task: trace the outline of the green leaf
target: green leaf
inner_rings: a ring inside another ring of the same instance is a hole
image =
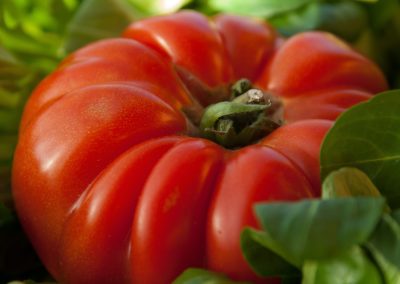
[[[381,252],[374,247],[368,247],[369,252],[379,268],[383,277],[384,281],[385,284],[396,284],[400,283],[400,273],[399,269],[385,258]]]
[[[125,0],[85,0],[69,24],[64,45],[64,50],[68,53],[73,51],[89,43],[100,39],[120,36],[123,30],[132,22],[145,16],[145,14]]]
[[[383,93],[376,96],[367,102],[356,105],[341,115],[328,133],[322,145],[321,153],[320,157],[321,161],[322,177],[324,178],[331,172],[343,167],[355,167],[365,172],[386,199],[391,208],[395,209],[400,207],[400,176],[398,172],[400,160],[400,117],[399,113],[400,105],[400,89]]]
[[[271,0],[267,1],[263,0],[250,0],[246,1],[236,0],[209,0],[208,4],[213,8],[220,11],[234,13],[243,15],[247,15],[263,17],[269,17],[286,12],[292,11],[298,9],[304,5],[316,1],[314,0]]]
[[[266,277],[269,276],[278,276],[288,278],[297,278],[301,276],[300,271],[295,266],[290,263],[291,256],[286,254],[285,248],[281,246],[270,237],[267,232],[260,231],[249,228],[245,228],[241,234],[241,245],[243,254],[252,268],[258,275]],[[273,248],[276,251],[272,251]],[[288,261],[284,259],[290,259]]]
[[[332,171],[324,181],[322,188],[323,189],[322,194],[323,198],[341,197],[362,196],[366,196],[377,197],[381,196],[379,191],[372,182],[366,174],[360,170],[356,168],[345,167],[338,170]]]
[[[204,283],[211,284],[245,284],[248,282],[238,282],[232,281],[222,274],[214,272],[195,268],[191,268],[184,271],[172,284],[206,284]]]
[[[304,200],[297,202],[278,202],[256,205],[256,214],[264,230],[268,233],[268,237],[274,241],[275,246],[268,248],[275,252],[278,252],[284,249],[284,254],[280,254],[281,257],[290,256],[290,259],[285,259],[299,268],[305,260],[311,259],[316,260],[330,258],[348,249],[353,246],[365,242],[376,225],[382,212],[385,202],[383,198],[369,197],[354,197],[352,198],[342,198],[323,200]],[[274,243],[268,241],[269,245]]]
[[[321,261],[308,261],[304,264],[303,271],[303,279],[302,284],[384,284],[381,278],[380,272],[374,264],[360,247],[355,246],[350,249],[333,258]]]
[[[396,210],[390,214],[384,214],[381,219],[369,240],[365,245],[379,267],[383,275],[386,284],[396,284],[400,283],[400,210]]]
[[[392,218],[398,223],[400,224],[400,209],[398,209],[391,212],[391,214]]]
[[[384,214],[381,219],[376,228],[369,239],[367,247],[371,248],[372,247],[376,250],[380,252],[388,261],[394,265],[400,270],[400,226],[389,214]]]
[[[362,196],[379,197],[382,195],[366,174],[358,169],[354,168],[345,167],[334,171],[330,173],[323,183],[322,190],[322,198],[350,197],[355,196]],[[389,206],[385,203],[385,211],[390,212],[391,210]]]

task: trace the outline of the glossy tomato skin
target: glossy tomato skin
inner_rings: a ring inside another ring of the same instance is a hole
[[[13,192],[19,217],[24,228],[43,262],[55,278],[62,283],[169,283],[187,267],[204,267],[225,273],[234,280],[251,280],[257,283],[278,283],[279,279],[261,279],[252,272],[241,255],[238,236],[244,226],[259,227],[252,210],[253,203],[318,197],[320,193],[319,150],[322,139],[338,115],[351,106],[387,88],[386,81],[377,67],[331,35],[319,32],[302,33],[288,39],[281,38],[268,24],[238,16],[220,15],[210,19],[196,12],[184,11],[179,13],[151,18],[134,23],[125,30],[123,38],[103,40],[89,45],[72,54],[36,88],[25,108],[13,166]],[[256,86],[279,98],[282,105],[284,125],[256,143],[237,150],[228,150],[210,141],[190,136],[197,122],[196,111],[209,104],[229,97],[229,85],[243,76],[250,78]]]
[[[62,241],[63,246],[60,251],[60,260],[63,264],[63,277],[67,283],[95,283],[101,278],[113,283],[125,283],[130,281],[129,261],[131,225],[135,210],[131,209],[136,207],[148,176],[160,158],[183,139],[179,137],[167,137],[161,140],[156,140],[139,146],[129,150],[118,158],[101,173],[80,198],[75,210],[71,213],[63,232]],[[109,262],[110,257],[114,260]]]
[[[154,168],[146,183],[133,220],[133,229],[130,242],[137,247],[132,247],[131,255],[132,271],[132,279],[134,283],[165,283],[177,277],[173,271],[181,271],[189,266],[195,267],[204,266],[205,234],[208,206],[215,186],[216,178],[222,167],[223,163],[224,149],[206,140],[194,139],[185,139],[163,157]],[[154,274],[154,266],[159,267],[159,274]],[[164,236],[161,241],[160,236]]]
[[[57,275],[59,261],[54,261],[57,253],[54,248],[59,246],[59,239],[65,230],[64,225],[80,194],[91,184],[93,180],[108,164],[132,145],[161,133],[170,134],[184,130],[186,126],[183,116],[154,95],[144,90],[129,86],[108,84],[109,85],[95,85],[74,91],[56,101],[51,107],[43,109],[30,123],[23,131],[18,146],[21,150],[17,150],[14,164],[13,193],[22,218],[22,222],[32,214],[43,219],[40,225],[41,229],[37,231],[29,226],[38,226],[37,222],[27,222],[27,231],[32,233],[31,238],[33,244],[41,248],[40,252],[43,259],[51,272]],[[44,231],[48,232],[45,237],[40,234]],[[149,113],[147,109],[152,109],[155,113]],[[31,189],[27,192],[24,190],[27,186]],[[56,190],[61,187],[65,190]],[[96,99],[92,100],[95,93]],[[29,181],[28,185],[23,181]]]
[[[253,21],[239,20],[238,16],[221,14],[214,17],[214,19],[216,28],[221,37],[233,69],[233,80],[238,80],[242,78],[246,78],[252,81],[255,81],[263,68],[268,62],[276,47],[278,35],[276,33],[267,23],[259,21]],[[251,52],[248,52],[249,45],[253,47]]]
[[[245,279],[256,281],[255,277],[249,279],[250,271],[249,267],[245,265],[245,261],[239,249],[240,243],[239,235],[244,226],[258,227],[257,222],[254,216],[252,207],[255,203],[265,201],[297,200],[303,198],[309,198],[313,197],[310,184],[304,174],[284,156],[278,152],[268,147],[264,147],[260,145],[245,148],[230,155],[225,169],[221,175],[210,210],[210,215],[207,239],[207,248],[208,264],[211,268],[225,273],[236,279]],[[240,179],[236,178],[240,173]]]
[[[329,129],[333,125],[333,121],[324,119],[308,119],[295,122],[281,127],[260,141],[260,144],[272,148],[290,159],[294,165],[301,170],[308,180],[311,186],[313,196],[320,196],[321,185],[319,161],[319,149],[325,135]]]

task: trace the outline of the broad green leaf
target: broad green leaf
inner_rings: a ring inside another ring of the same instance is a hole
[[[400,225],[390,215],[384,214],[381,219],[374,231],[368,240],[367,247],[372,247],[376,250],[380,252],[389,262],[396,266],[399,271],[400,269]]]
[[[383,93],[376,96],[367,102],[356,105],[341,115],[328,133],[322,145],[321,153],[320,157],[321,161],[322,177],[324,178],[331,172],[343,167],[355,167],[365,172],[386,199],[391,208],[395,209],[400,207],[400,176],[398,172],[400,161],[400,117],[399,113],[400,105],[400,89]]]
[[[368,250],[374,260],[379,268],[381,272],[385,284],[399,284],[400,282],[400,271],[397,267],[387,260],[387,258],[383,255],[381,251],[372,246],[368,246]]]
[[[209,0],[208,3],[211,7],[219,11],[228,12],[245,15],[257,16],[264,17],[269,17],[298,9],[304,5],[316,1],[314,0],[271,0],[267,1],[263,0],[249,0],[245,1],[237,0]]]
[[[283,247],[285,250],[285,255],[289,255],[291,259],[285,258],[299,268],[305,260],[311,259],[316,260],[329,258],[367,240],[377,223],[382,213],[385,202],[383,198],[375,197],[353,197],[351,198],[342,198],[322,200],[304,200],[296,202],[278,202],[262,204],[256,206],[256,214],[264,230],[274,242],[269,242],[271,245],[275,243],[275,247],[270,247],[271,250],[278,253]]]
[[[344,167],[346,168],[341,168],[330,173],[325,179],[323,183],[322,190],[322,197],[325,198],[340,197],[363,196],[379,197],[381,195],[379,191],[365,173],[356,168]]]
[[[241,237],[241,246],[243,254],[252,268],[257,274],[265,277],[268,276],[278,276],[288,278],[297,278],[301,276],[301,272],[296,267],[289,262],[291,257],[285,250],[285,246],[281,247],[277,242],[270,238],[267,232],[260,231],[249,228],[245,228],[242,232]],[[276,251],[272,251],[273,248]]]
[[[400,209],[398,209],[391,212],[391,216],[399,225],[400,223]]]
[[[137,9],[126,0],[85,0],[69,24],[65,42],[64,44],[64,48],[67,53],[71,52],[89,43],[100,39],[120,36],[123,30],[133,21],[145,16],[144,13]]]
[[[384,214],[370,239],[365,245],[380,268],[387,284],[400,284],[400,223],[400,210],[396,210],[389,215]]]
[[[368,257],[364,251],[359,246],[355,246],[335,257],[321,261],[308,261],[304,264],[303,271],[303,279],[302,284],[384,284],[379,271],[372,261]]]
[[[236,282],[229,279],[224,275],[219,273],[214,272],[205,270],[203,269],[191,268],[184,271],[178,278],[174,280],[172,284],[206,284],[204,283],[211,284],[251,284],[246,282]]]

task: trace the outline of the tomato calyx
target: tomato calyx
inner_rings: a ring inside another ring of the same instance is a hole
[[[200,123],[200,130],[203,137],[211,140],[227,148],[231,149],[248,145],[253,143],[264,137],[279,127],[282,123],[273,118],[275,112],[280,104],[270,96],[259,89],[253,88],[251,82],[246,79],[241,79],[231,86],[231,101],[225,101],[210,105],[205,110]]]
[[[240,79],[233,84],[231,88],[231,100],[233,100],[238,97],[244,94],[248,91],[254,88],[251,82],[251,81],[245,78],[241,78],[243,79]]]

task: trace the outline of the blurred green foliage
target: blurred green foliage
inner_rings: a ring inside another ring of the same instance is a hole
[[[130,22],[153,15],[173,12],[182,9],[194,9],[209,15],[225,12],[257,17],[267,20],[283,34],[289,36],[296,33],[309,30],[322,30],[332,32],[346,40],[355,48],[379,64],[384,71],[393,89],[400,86],[400,19],[400,0],[253,0],[249,1],[233,0],[37,0],[0,0],[0,7],[0,276],[0,283],[18,276],[25,278],[40,276],[38,281],[43,280],[43,269],[39,274],[31,273],[41,267],[21,230],[13,209],[10,187],[11,168],[13,153],[18,138],[18,127],[22,111],[27,98],[39,81],[57,67],[60,61],[72,51],[88,43],[102,38],[118,36]],[[11,259],[15,257],[19,249],[23,249],[26,257]],[[9,251],[10,246],[15,250],[14,254]]]

